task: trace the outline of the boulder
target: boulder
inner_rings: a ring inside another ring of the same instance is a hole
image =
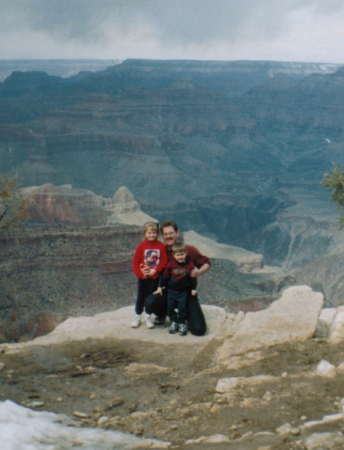
[[[281,298],[270,305],[270,307],[264,310],[252,313],[247,313],[242,321],[238,330],[233,337],[226,339],[219,351],[219,359],[224,363],[231,355],[238,355],[262,347],[275,345],[293,341],[304,340],[310,338],[314,335],[317,326],[318,320],[323,304],[323,296],[321,293],[313,292],[311,288],[307,286],[295,286],[284,291]]]
[[[339,307],[337,311],[337,313],[334,318],[330,329],[329,338],[332,343],[336,343],[340,342],[344,340],[344,307]]]
[[[307,450],[331,449],[338,449],[343,448],[344,444],[344,436],[336,432],[325,432],[323,433],[314,433],[306,438],[304,445]]]
[[[315,337],[320,338],[327,338],[329,334],[333,320],[337,312],[337,308],[324,308],[321,312],[319,318],[315,334]]]
[[[317,375],[326,378],[335,378],[336,376],[336,367],[328,362],[324,360],[321,360],[317,367],[316,372]]]

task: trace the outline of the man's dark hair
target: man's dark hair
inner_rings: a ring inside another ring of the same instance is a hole
[[[173,227],[175,232],[179,231],[178,230],[178,226],[176,222],[169,220],[168,221],[164,221],[160,226],[160,230],[162,234],[163,232],[163,228],[168,227]]]

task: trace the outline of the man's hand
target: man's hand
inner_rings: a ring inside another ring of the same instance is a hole
[[[158,294],[162,295],[162,288],[160,287],[158,287],[156,291],[151,294],[154,295]]]
[[[200,274],[201,276],[200,269],[196,268],[191,271],[190,272],[190,277],[193,278],[197,278]]]
[[[190,272],[190,277],[192,278],[196,278],[201,275],[205,273],[205,272],[209,270],[210,266],[210,265],[206,263],[207,264],[205,264],[199,268],[196,268],[191,271]]]

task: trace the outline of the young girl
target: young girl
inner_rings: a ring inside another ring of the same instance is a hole
[[[132,327],[135,328],[139,327],[141,322],[141,315],[144,309],[145,299],[157,289],[159,282],[159,275],[164,269],[167,263],[167,257],[164,244],[157,240],[159,232],[159,225],[153,222],[149,222],[144,225],[143,233],[145,240],[140,243],[136,249],[132,260],[133,271],[138,280],[137,298],[135,308],[136,315],[132,323]],[[149,314],[146,314],[146,324],[148,328],[154,328],[154,325]]]

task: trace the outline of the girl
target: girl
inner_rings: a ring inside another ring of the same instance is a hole
[[[140,243],[136,249],[132,260],[133,271],[138,280],[137,298],[135,308],[136,315],[132,323],[132,327],[135,328],[139,327],[141,323],[141,315],[143,311],[146,298],[150,295],[157,289],[159,282],[159,275],[164,269],[167,263],[167,257],[164,244],[157,240],[159,232],[159,224],[152,222],[147,222],[144,226],[143,233],[145,240]],[[146,314],[146,324],[148,328],[155,328],[150,315],[151,314]]]

